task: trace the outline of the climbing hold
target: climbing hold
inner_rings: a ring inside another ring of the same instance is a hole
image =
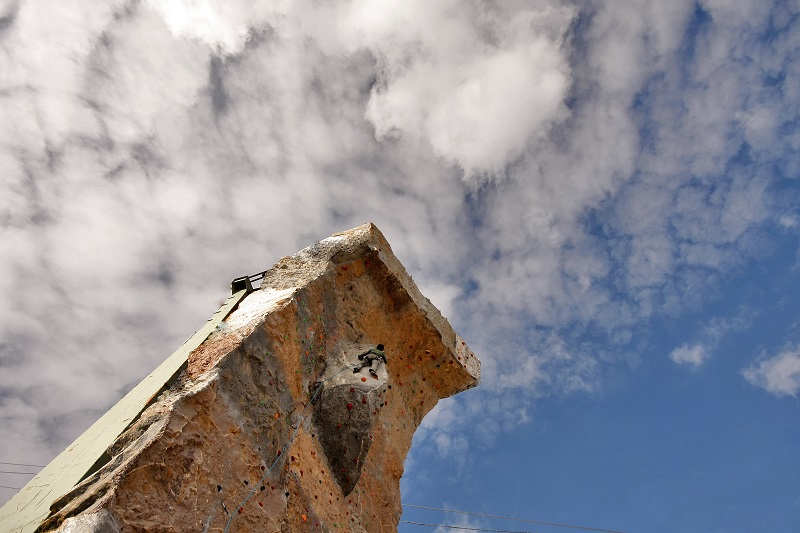
[[[362,399],[362,404],[366,404],[367,403],[367,399],[365,395]]]
[[[261,470],[264,471],[266,467],[263,465],[261,465]]]
[[[366,377],[362,377],[361,379],[363,383],[364,382],[366,381]]]
[[[303,523],[304,522],[308,521],[307,520],[307,517],[304,513],[302,516]]]
[[[353,408],[353,404],[352,403],[348,403],[347,405],[347,409],[350,410],[354,409]]]
[[[217,488],[218,492],[222,490],[222,489],[221,485],[217,485]]]
[[[249,481],[247,480],[245,480],[243,481],[245,485],[249,485]]]
[[[278,413],[275,414],[275,419],[279,419],[280,418],[280,414]]]
[[[258,505],[261,507],[263,507],[263,503],[262,502],[258,502]]]

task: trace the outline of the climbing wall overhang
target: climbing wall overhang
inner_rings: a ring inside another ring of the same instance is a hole
[[[265,526],[290,531],[337,528],[346,519],[353,531],[373,531],[396,527],[400,514],[399,481],[415,429],[438,400],[478,385],[481,364],[432,303],[422,295],[376,226],[367,224],[333,236],[282,260],[263,274],[260,289],[248,293],[248,287],[234,295],[205,327],[171,357],[174,361],[151,381],[156,382],[128,414],[113,408],[96,425],[108,417],[116,423],[99,441],[89,432],[75,441],[92,440],[93,464],[64,482],[36,485],[6,514],[14,525],[1,531],[72,531],[71,525],[91,523],[88,517],[103,517],[102,527],[144,529],[263,531]],[[378,343],[385,343],[388,361],[375,376],[350,371],[358,353]],[[27,510],[35,495],[40,495],[35,514]],[[68,457],[55,459],[56,465],[74,461]],[[60,472],[51,464],[45,470]],[[180,380],[174,378],[185,367]]]

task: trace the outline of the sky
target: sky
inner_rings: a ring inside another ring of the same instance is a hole
[[[335,232],[372,220],[380,228],[425,295],[438,306],[483,362],[482,386],[439,404],[416,434],[402,482],[403,503],[632,532],[778,532],[800,530],[800,302],[800,1],[734,0],[323,1],[167,0],[107,1],[0,0],[0,462],[44,465],[207,320],[227,295],[231,278],[263,270],[279,259]],[[481,528],[565,531],[561,528],[407,508],[402,520]],[[0,486],[21,487],[31,476],[0,473]],[[401,523],[402,532],[447,530]],[[0,487],[0,504],[15,491]]]

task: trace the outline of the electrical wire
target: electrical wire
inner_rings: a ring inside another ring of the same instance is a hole
[[[35,475],[38,473],[36,472],[28,472],[10,471],[0,470],[0,473],[9,474],[18,474]]]
[[[625,533],[617,530],[602,529],[590,527],[547,522],[528,519],[524,519],[495,515],[463,511],[459,510],[438,508],[434,507],[406,504],[401,504],[404,507],[432,510],[445,512],[476,516],[512,521],[529,523],[574,529],[599,532],[604,533]],[[442,526],[445,527],[452,527],[450,526]]]
[[[475,531],[482,532],[505,533],[536,533],[529,531],[507,530],[479,528],[473,527],[438,524],[425,523],[419,522],[407,521],[403,520],[402,523],[414,525],[433,527],[440,527],[452,529]]]
[[[24,464],[19,463],[7,462],[0,461],[0,465],[4,465],[21,466],[29,467],[44,468],[44,465]]]
[[[3,488],[15,490],[21,490],[21,488],[8,486],[2,485],[0,485],[0,488]]]

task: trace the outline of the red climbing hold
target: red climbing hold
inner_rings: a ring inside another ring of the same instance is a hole
[[[354,409],[353,408],[353,404],[352,403],[348,403],[347,405],[347,409],[350,410]]]
[[[365,395],[362,399],[362,404],[366,404],[367,403],[367,399]]]
[[[366,377],[362,377],[361,379],[363,383],[364,382],[366,381]]]

